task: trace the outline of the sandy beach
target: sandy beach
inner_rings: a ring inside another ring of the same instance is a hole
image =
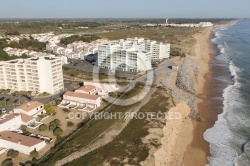
[[[196,93],[192,96],[197,99],[198,103],[197,107],[198,113],[198,117],[202,119],[199,121],[193,120],[186,115],[190,113],[190,109],[185,102],[180,102],[169,111],[176,111],[180,112],[183,116],[182,120],[171,121],[167,121],[165,126],[163,130],[164,135],[161,140],[162,146],[154,153],[155,165],[158,166],[168,165],[175,166],[204,166],[208,164],[208,159],[206,158],[210,155],[209,148],[209,144],[204,140],[203,135],[206,130],[214,125],[218,115],[222,109],[222,102],[214,101],[210,99],[215,96],[220,96],[223,92],[211,92],[211,89],[218,83],[214,81],[213,77],[220,72],[224,74],[228,71],[221,71],[221,68],[215,68],[211,69],[210,63],[215,55],[212,46],[211,42],[212,34],[213,29],[219,27],[228,25],[228,23],[223,25],[219,25],[212,27],[204,29],[201,34],[196,34],[196,43],[192,49],[192,55],[188,55],[187,58],[197,62],[198,74],[193,80]],[[169,85],[173,87],[173,83]],[[187,93],[183,91],[183,94]]]
[[[223,68],[219,67],[220,68],[213,67],[212,69],[210,64],[213,59],[215,55],[212,49],[211,39],[213,34],[212,35],[212,30],[223,26],[227,26],[233,22],[231,22],[226,24],[214,26],[213,28],[208,28],[206,32],[197,38],[197,42],[194,49],[195,55],[194,59],[198,62],[199,66],[199,74],[198,81],[196,85],[197,94],[196,97],[201,100],[197,105],[198,109],[198,115],[201,119],[202,122],[192,121],[193,124],[192,141],[187,147],[186,151],[183,157],[184,159],[184,165],[191,166],[204,166],[208,164],[208,156],[210,156],[209,146],[208,142],[204,140],[203,135],[205,131],[213,126],[217,119],[217,115],[222,112],[222,101],[212,100],[212,97],[216,97],[221,96],[223,91],[224,87],[221,88],[222,91],[212,91],[213,87],[218,85],[218,82],[212,78],[220,74],[218,73],[228,74],[228,71],[223,71]]]

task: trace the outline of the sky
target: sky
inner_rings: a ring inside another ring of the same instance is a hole
[[[243,18],[250,18],[250,0],[206,0],[208,1],[200,0],[0,0],[0,18]]]

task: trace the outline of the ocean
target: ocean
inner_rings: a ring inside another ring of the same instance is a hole
[[[214,46],[218,48],[219,52],[211,63],[210,67],[212,68],[218,66],[224,69],[227,68],[229,74],[217,74],[214,79],[218,80],[216,88],[223,87],[222,94],[214,98],[214,100],[221,101],[223,102],[222,111],[218,116],[217,120],[213,127],[207,130],[204,134],[204,139],[209,142],[211,155],[208,159],[211,166],[229,166],[233,165],[240,166],[250,166],[250,20],[241,20],[234,24],[226,27],[219,28],[214,30],[214,37],[211,41]],[[220,70],[216,70],[220,73]]]

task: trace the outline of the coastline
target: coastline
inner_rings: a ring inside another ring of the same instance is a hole
[[[211,99],[214,97],[222,96],[223,89],[226,87],[220,87],[220,90],[210,90],[215,88],[213,87],[219,86],[219,82],[212,79],[220,74],[228,74],[228,68],[224,69],[223,67],[219,67],[213,66],[213,61],[215,56],[220,53],[216,50],[217,46],[212,44],[211,40],[213,37],[213,31],[214,29],[228,26],[235,22],[235,21],[220,25],[209,28],[206,33],[198,38],[194,49],[195,57],[189,57],[197,61],[199,65],[199,73],[197,86],[197,93],[196,97],[201,101],[197,104],[198,110],[198,116],[201,118],[202,122],[193,121],[192,141],[187,147],[186,151],[184,155],[184,160],[183,164],[189,166],[189,165],[196,166],[204,166],[208,164],[208,158],[211,154],[210,155],[209,143],[204,139],[203,135],[206,130],[214,125],[217,120],[218,116],[223,110],[223,105],[222,101]]]

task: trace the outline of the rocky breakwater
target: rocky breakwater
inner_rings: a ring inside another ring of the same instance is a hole
[[[198,71],[197,62],[193,60],[186,58],[183,62],[178,71],[176,82],[176,86],[181,89],[185,91],[186,92],[193,94],[193,95],[196,94],[195,86],[195,82],[197,79],[198,75]]]

